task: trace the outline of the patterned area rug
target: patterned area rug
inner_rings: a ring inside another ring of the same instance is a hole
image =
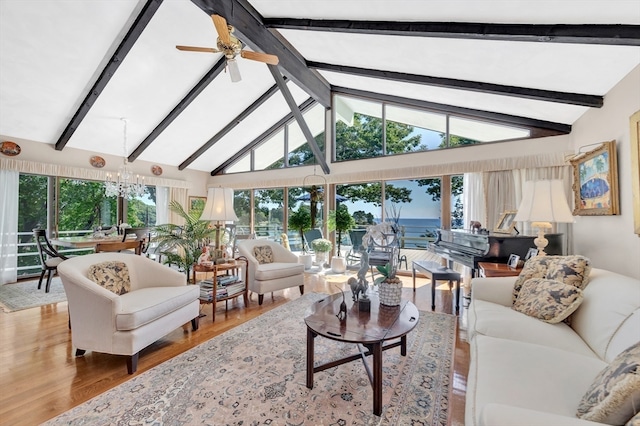
[[[456,316],[422,311],[418,325],[408,336],[407,357],[401,357],[399,347],[385,351],[383,357],[383,410],[381,418],[372,414],[372,389],[361,361],[356,361],[315,374],[312,391],[305,386],[306,356],[306,327],[303,320],[309,306],[325,295],[307,294],[218,336],[140,375],[49,421],[47,425],[114,424],[161,425],[223,424],[237,425],[447,425],[455,334]],[[317,363],[323,363],[354,352],[354,347],[319,337],[315,341]]]
[[[46,275],[41,289],[37,290],[38,280],[25,282],[1,285],[0,288],[0,305],[4,312],[11,312],[56,303],[67,301],[62,283],[59,277],[53,277],[49,293],[45,293],[46,279]]]

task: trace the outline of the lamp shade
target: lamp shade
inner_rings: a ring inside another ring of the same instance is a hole
[[[563,184],[562,180],[541,180],[537,181],[529,181],[525,182],[523,190],[523,198],[513,221],[532,222],[563,222],[567,223],[574,222],[574,218],[566,200]]]
[[[233,190],[229,188],[216,187],[208,188],[207,200],[204,209],[200,218],[201,220],[218,221],[237,221],[238,219],[235,213],[233,205]]]

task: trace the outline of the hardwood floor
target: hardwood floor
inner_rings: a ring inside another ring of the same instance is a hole
[[[41,423],[133,377],[127,374],[125,357],[89,352],[83,357],[75,358],[67,322],[67,302],[0,315],[0,339],[2,343],[0,351],[0,425],[32,425]],[[225,312],[225,303],[218,303],[216,307],[216,322],[211,322],[211,304],[204,307],[199,330],[193,333],[189,327],[177,329],[141,352],[136,374],[140,374],[169,359],[223,332],[300,296],[298,287],[274,293],[273,297],[266,295],[262,307],[257,304],[257,296],[253,295],[248,308],[244,307],[241,298],[230,301]],[[451,413],[450,424],[455,426],[464,425],[464,406],[469,360],[469,346],[466,342],[466,313],[463,307],[459,317],[452,386]],[[410,277],[404,277],[403,298],[410,300],[421,310],[430,311],[430,287],[426,278],[419,278],[417,282],[420,286],[414,295]],[[436,311],[452,313],[453,298],[447,284],[439,284],[436,293]],[[335,293],[339,290],[333,285],[328,285],[320,280],[306,280],[305,292]]]

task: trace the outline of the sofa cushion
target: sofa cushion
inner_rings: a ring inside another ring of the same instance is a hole
[[[260,281],[271,280],[304,274],[304,265],[297,263],[285,263],[273,262],[275,263],[260,264],[255,271],[255,279]]]
[[[640,426],[640,410],[634,417],[627,422],[625,426]]]
[[[640,341],[622,352],[606,367],[599,373],[581,400],[577,410],[577,416],[583,419],[615,425],[622,425],[631,419],[640,409]]]
[[[575,311],[583,300],[582,290],[571,285],[556,281],[540,278],[532,278],[524,283],[512,308],[517,311],[549,323],[554,324],[563,320]]]
[[[516,341],[527,342],[560,349],[588,357],[597,357],[592,349],[566,324],[562,322],[554,324],[544,322],[516,311],[509,307],[486,301],[475,299],[468,309],[468,329],[469,341],[479,334]]]
[[[151,287],[137,290],[126,294],[121,297],[121,308],[120,312],[116,313],[116,329],[120,331],[133,330],[158,319],[189,304],[198,299],[200,293],[199,286],[195,285],[184,285],[186,286],[164,287]]]
[[[131,289],[131,284],[129,272],[127,265],[123,262],[119,261],[108,261],[92,265],[88,268],[88,278],[104,288],[116,294],[121,295],[128,293]]]
[[[254,255],[259,264],[265,264],[274,262],[274,257],[273,252],[271,247],[267,245],[262,246],[258,246],[254,247]]]
[[[577,255],[569,256],[537,256],[530,259],[526,262],[514,285],[513,296],[513,303],[515,303],[522,285],[531,278],[544,278],[552,280],[559,281],[572,285],[578,288],[583,289],[588,282],[591,269],[590,260],[583,256]]]

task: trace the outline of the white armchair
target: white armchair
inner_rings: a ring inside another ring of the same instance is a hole
[[[136,372],[139,352],[144,348],[179,327],[191,321],[193,330],[198,329],[199,303],[199,287],[194,285],[186,285],[186,275],[147,258],[123,253],[98,253],[71,258],[58,265],[58,273],[62,280],[67,297],[72,335],[72,343],[76,348],[76,356],[82,356],[86,350],[127,356],[127,366],[129,374]],[[91,266],[108,261],[116,261],[125,263],[129,274],[130,291],[120,296],[93,281],[88,277]]]
[[[248,285],[249,290],[258,294],[258,299],[259,305],[262,305],[264,298],[264,294],[279,290],[296,286],[299,286],[301,294],[304,294],[304,265],[300,264],[297,256],[277,243],[272,241],[262,239],[258,240],[245,240],[238,242],[238,249],[240,256],[245,256],[248,260]],[[254,249],[262,246],[266,246],[270,247],[273,254],[273,262],[267,263],[260,263],[256,257]]]

